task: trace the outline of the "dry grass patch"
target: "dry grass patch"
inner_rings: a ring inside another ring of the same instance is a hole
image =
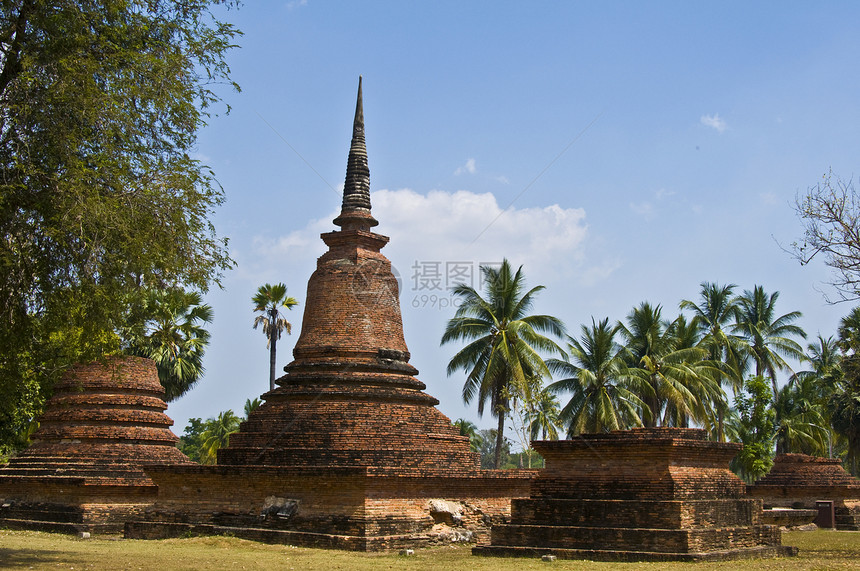
[[[718,563],[603,563],[580,561],[559,561],[549,564],[536,560],[472,557],[469,547],[450,547],[416,550],[416,556],[404,557],[395,553],[369,554],[269,545],[228,537],[210,537],[153,541],[129,540],[114,537],[83,540],[68,536],[43,533],[0,530],[0,569],[147,570],[188,570],[227,571],[275,569],[342,569],[346,570],[385,569],[410,570],[415,569],[493,571],[541,569],[607,571],[611,569],[659,570],[694,569],[698,571],[725,570],[762,570],[785,571],[821,569],[860,569],[860,532],[794,532],[784,534],[783,543],[801,548],[800,557]]]

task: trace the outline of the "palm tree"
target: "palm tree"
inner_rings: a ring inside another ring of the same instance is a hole
[[[745,290],[743,295],[738,298],[738,307],[733,331],[744,336],[747,342],[749,355],[755,362],[755,376],[765,376],[770,379],[774,400],[779,393],[776,376],[778,370],[791,370],[783,356],[800,360],[804,358],[802,347],[791,336],[806,338],[806,334],[803,329],[792,323],[803,315],[796,311],[776,317],[775,306],[779,292],[768,295],[761,286],[755,286],[753,291]]]
[[[489,401],[492,414],[498,418],[495,453],[495,467],[499,469],[504,438],[504,423],[511,399],[523,394],[530,379],[550,375],[547,367],[538,351],[563,354],[562,348],[541,333],[547,332],[557,336],[564,335],[564,326],[557,318],[546,315],[529,315],[536,294],[545,288],[539,285],[525,292],[525,279],[520,266],[515,274],[506,258],[498,269],[486,266],[481,267],[486,291],[484,297],[472,287],[462,284],[455,287],[452,292],[461,301],[454,318],[449,319],[440,344],[463,340],[468,344],[453,356],[447,367],[448,376],[461,368],[467,375],[462,394],[465,404],[477,398],[479,415],[483,414],[485,403]]]
[[[847,363],[845,379],[832,396],[829,402],[831,409],[831,420],[834,430],[847,440],[847,451],[846,462],[852,474],[858,476],[858,459],[860,459],[860,363],[855,362],[858,357],[851,355],[849,364]]]
[[[457,427],[461,436],[465,436],[469,437],[470,447],[471,452],[480,452],[480,438],[478,434],[478,427],[472,422],[463,418],[459,418],[453,422],[453,426]]]
[[[241,419],[237,417],[231,409],[220,413],[217,418],[209,419],[205,425],[206,427],[202,434],[201,459],[204,464],[211,464],[215,463],[218,450],[228,445],[230,435],[238,431]]]
[[[807,345],[806,361],[811,365],[811,370],[797,372],[789,380],[789,385],[800,386],[805,399],[815,406],[822,417],[821,422],[827,433],[827,450],[828,456],[832,457],[834,435],[831,424],[831,410],[828,404],[829,399],[841,385],[843,377],[842,368],[842,355],[839,350],[839,342],[830,337],[826,339],[819,334],[816,341]]]
[[[535,441],[539,437],[543,440],[556,440],[559,438],[558,429],[560,422],[560,407],[558,399],[553,393],[546,388],[540,391],[534,404],[527,413],[526,417],[530,438]]]
[[[694,320],[705,334],[700,343],[708,350],[709,360],[719,367],[718,379],[721,386],[723,380],[727,380],[736,396],[743,388],[743,339],[725,332],[733,322],[738,306],[733,292],[736,285],[732,284],[721,286],[715,283],[701,282],[700,304],[687,300],[681,300],[680,309],[692,311]],[[717,409],[716,440],[721,441],[725,440],[724,427],[724,420],[728,410],[728,400],[724,398],[715,404]]]
[[[794,376],[780,391],[775,400],[776,446],[776,454],[795,452],[822,456],[826,452],[828,436],[827,428],[816,378],[809,376]]]
[[[296,299],[287,295],[287,287],[282,283],[271,285],[267,283],[260,287],[252,299],[255,311],[263,313],[255,317],[253,325],[254,329],[261,325],[268,342],[267,347],[270,351],[270,372],[269,387],[273,391],[275,387],[276,355],[276,345],[283,332],[291,333],[291,325],[279,310],[282,306],[290,310],[299,303]]]
[[[165,401],[169,402],[183,395],[194,386],[204,372],[202,360],[210,335],[202,326],[212,321],[213,313],[211,306],[202,304],[202,295],[197,292],[187,292],[180,289],[150,290],[145,293],[143,305],[140,310],[143,317],[141,328],[130,334],[131,339],[126,353],[152,358],[156,363],[160,380],[165,390]]]
[[[860,459],[860,306],[852,310],[850,314],[841,320],[838,332],[838,345],[842,353],[842,360],[841,364],[842,374],[828,403],[831,413],[831,421],[833,429],[846,440],[847,446],[846,463],[853,475],[858,475],[858,459]]]
[[[664,414],[664,425],[687,427],[691,418],[708,430],[710,434],[718,438],[720,434],[719,424],[722,412],[728,410],[729,406],[727,396],[721,385],[722,363],[707,358],[706,338],[703,334],[701,325],[695,316],[689,323],[684,315],[679,315],[669,326],[667,332],[674,346],[672,357],[680,359],[683,368],[689,370],[692,374],[685,377],[687,386],[696,399],[692,410],[677,407],[673,402],[667,402]]]
[[[552,372],[566,377],[549,385],[548,390],[554,392],[571,392],[572,396],[559,415],[562,424],[567,426],[568,438],[583,433],[593,433],[624,429],[643,424],[639,411],[648,409],[646,404],[636,393],[648,394],[650,386],[629,374],[622,349],[614,340],[620,326],[609,326],[609,319],[605,318],[597,324],[592,318],[592,327],[582,326],[581,341],[568,336],[568,348],[569,360],[550,359],[547,363]]]
[[[254,398],[253,400],[247,398],[244,407],[244,418],[248,419],[251,413],[256,410],[262,405],[262,401],[258,398]]]
[[[670,425],[687,426],[689,417],[700,422],[708,421],[709,404],[720,393],[706,359],[707,351],[698,346],[680,347],[675,331],[684,330],[684,335],[690,335],[685,319],[681,317],[672,324],[662,319],[662,309],[660,305],[653,306],[646,301],[627,315],[627,324],[619,323],[619,333],[626,342],[626,353],[630,372],[652,387],[640,396],[647,406],[643,411],[643,420],[646,426]]]

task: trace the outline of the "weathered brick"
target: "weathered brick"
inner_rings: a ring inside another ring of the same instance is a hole
[[[781,454],[776,457],[771,471],[752,486],[748,487],[747,492],[751,497],[762,500],[766,508],[816,509],[816,501],[827,500],[834,502],[835,520],[836,528],[840,530],[860,530],[860,481],[849,474],[841,465],[841,460],[816,457],[800,454]]]
[[[0,524],[71,532],[86,531],[120,531],[126,520],[138,517],[144,508],[155,499],[156,487],[141,467],[145,464],[187,464],[192,463],[175,446],[178,439],[170,430],[173,421],[164,414],[163,391],[154,361],[138,357],[116,357],[74,367],[61,378],[39,419],[41,425],[32,438],[32,444],[0,470],[0,520]]]
[[[583,435],[572,440],[532,443],[545,459],[546,466],[531,483],[530,498],[512,500],[511,523],[492,526],[490,545],[477,546],[473,551],[477,555],[502,556],[525,556],[554,555],[560,558],[582,558],[602,560],[671,560],[720,559],[794,554],[796,550],[782,546],[779,528],[760,524],[761,502],[744,497],[745,486],[728,468],[729,462],[741,447],[736,444],[709,442],[703,430],[690,429],[656,428]]]

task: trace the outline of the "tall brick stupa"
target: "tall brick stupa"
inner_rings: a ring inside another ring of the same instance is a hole
[[[250,415],[238,434],[231,437],[229,447],[218,452],[219,465],[284,465],[408,467],[439,466],[474,469],[478,467],[478,455],[470,452],[468,438],[460,435],[449,419],[434,407],[440,402],[423,391],[426,385],[417,379],[404,338],[397,283],[389,261],[380,251],[390,239],[370,230],[379,223],[371,215],[370,176],[365,140],[362,93],[360,79],[340,215],[333,222],[341,229],[321,235],[329,250],[318,259],[317,268],[309,280],[301,334],[293,351],[295,360],[285,368],[288,373],[276,381],[279,387],[263,396],[265,403]]]
[[[146,471],[159,488],[157,501],[144,519],[127,525],[126,536],[140,538],[223,533],[267,541],[360,550],[376,550],[446,541],[481,539],[492,525],[508,519],[512,497],[526,496],[534,471],[518,470],[499,471],[479,469],[478,454],[471,452],[469,442],[436,407],[438,400],[424,392],[425,384],[418,380],[404,338],[397,282],[388,259],[380,252],[390,238],[371,231],[378,223],[371,213],[369,168],[365,142],[362,91],[360,78],[341,212],[333,222],[341,229],[321,235],[328,248],[309,279],[302,328],[285,375],[276,380],[278,387],[262,395],[265,402],[251,414],[218,455],[217,466],[151,466]]]

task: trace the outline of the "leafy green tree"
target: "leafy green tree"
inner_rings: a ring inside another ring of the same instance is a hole
[[[39,412],[53,382],[68,365],[118,351],[122,341],[116,333],[127,317],[130,302],[139,289],[181,286],[204,291],[232,265],[224,240],[218,237],[208,218],[223,199],[223,193],[209,169],[192,157],[196,149],[196,136],[218,98],[214,86],[230,82],[226,58],[238,30],[214,17],[210,10],[222,0],[90,0],[43,2],[22,0],[3,3],[0,17],[0,339],[0,442],[5,442]]]
[[[462,284],[455,287],[453,292],[460,302],[454,318],[448,321],[440,343],[464,341],[468,343],[452,358],[447,367],[448,376],[461,369],[468,375],[463,389],[463,400],[468,404],[477,397],[479,414],[483,414],[485,403],[490,403],[492,413],[498,420],[495,467],[500,468],[504,434],[504,424],[512,396],[523,395],[529,381],[537,377],[549,376],[549,371],[539,351],[563,354],[562,348],[541,333],[546,332],[556,336],[564,335],[564,327],[559,319],[546,315],[528,315],[535,297],[544,287],[539,285],[525,292],[525,279],[521,267],[514,273],[506,258],[499,268],[481,266],[486,291],[484,296],[470,286]]]
[[[806,332],[793,323],[803,315],[799,312],[795,311],[777,317],[775,307],[780,293],[767,294],[761,286],[755,286],[752,291],[745,290],[743,295],[738,298],[738,309],[736,313],[736,322],[733,327],[734,332],[742,335],[747,341],[749,355],[755,363],[755,377],[764,376],[770,380],[774,397],[778,394],[777,371],[791,369],[783,357],[801,360],[805,357],[802,348],[792,337],[806,338]]]
[[[210,336],[204,326],[212,321],[213,313],[211,306],[202,303],[202,296],[197,292],[188,292],[174,288],[166,290],[151,290],[147,292],[144,303],[140,309],[141,321],[134,332],[127,335],[132,339],[125,352],[150,358],[156,362],[160,381],[165,390],[165,400],[169,402],[183,395],[197,383],[204,372],[203,358]]]
[[[608,317],[597,323],[592,320],[592,327],[582,326],[581,341],[568,336],[568,348],[569,360],[551,359],[547,363],[552,373],[566,377],[549,385],[548,390],[554,392],[570,392],[572,396],[559,415],[562,425],[567,426],[568,437],[580,434],[625,429],[643,424],[639,411],[647,409],[645,402],[638,396],[638,392],[647,394],[651,386],[630,375],[624,356],[624,349],[614,342],[619,326],[610,326]]]
[[[730,440],[743,443],[743,448],[732,461],[731,466],[734,472],[749,484],[768,473],[773,465],[774,443],[776,432],[775,412],[773,408],[773,397],[765,377],[757,376],[747,380],[743,392],[735,398],[736,408],[728,420],[726,427]]]
[[[179,440],[178,445],[179,450],[195,462],[201,463],[202,459],[201,457],[203,446],[203,439],[202,435],[206,427],[206,423],[200,418],[190,418]]]
[[[295,298],[287,295],[287,286],[282,283],[271,285],[267,283],[260,287],[252,299],[255,311],[263,313],[255,317],[253,325],[254,329],[261,325],[268,342],[267,347],[270,351],[270,377],[269,382],[270,390],[274,390],[276,374],[276,345],[283,332],[291,333],[291,325],[280,311],[281,308],[291,309],[299,303]]]
[[[230,435],[238,431],[241,419],[236,416],[232,410],[228,410],[220,413],[217,418],[212,418],[207,420],[201,435],[200,455],[202,464],[214,464],[217,459],[217,451],[222,448],[228,445]]]
[[[499,443],[498,434],[496,429],[485,429],[478,431],[478,438],[480,443],[480,447],[479,451],[481,468],[488,469],[501,469],[507,467],[516,467],[510,463],[511,453],[509,439],[503,438],[501,442],[501,450],[496,450]]]

